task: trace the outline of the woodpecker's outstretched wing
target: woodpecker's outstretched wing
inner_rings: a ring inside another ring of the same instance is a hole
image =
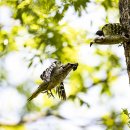
[[[57,61],[54,62],[50,65],[52,66],[50,66],[44,71],[43,72],[40,76],[40,77],[43,81],[48,82],[50,81],[51,75],[52,74],[54,69],[55,69],[61,65],[61,62]]]

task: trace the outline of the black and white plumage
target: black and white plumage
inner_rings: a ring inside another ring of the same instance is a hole
[[[102,28],[102,29],[97,31],[96,34],[97,35],[99,36],[95,38],[90,44],[90,47],[93,43],[94,44],[109,45],[123,43],[124,41],[128,41],[128,38],[124,35],[122,35],[123,28],[122,27],[120,23],[108,23],[110,24],[105,24]]]
[[[57,61],[54,62],[44,71],[43,72],[40,76],[41,79],[45,82],[49,82],[51,77],[52,72],[53,74],[54,69],[55,69],[60,66],[61,66],[61,62]]]
[[[64,99],[62,100],[66,100],[66,94],[63,82],[61,82],[61,83],[58,87],[57,85],[56,92],[58,94],[59,98]]]
[[[96,33],[97,35],[101,36],[105,36],[109,35],[107,36],[114,35],[122,35],[122,25],[121,27],[120,23],[108,23],[110,24],[105,24],[102,28],[102,30],[98,30]]]
[[[56,61],[54,62],[44,71],[43,72],[40,76],[41,79],[45,82],[49,82],[51,78],[51,75],[53,75],[54,70],[59,67],[62,67],[62,65],[60,61]],[[51,96],[54,97],[54,96],[51,90],[48,91],[48,89],[46,92],[49,97]],[[62,97],[60,91],[55,92],[58,93],[59,97]],[[60,90],[60,87],[58,87],[59,89],[57,90]],[[62,82],[62,84],[63,84],[63,83]],[[64,87],[64,86],[63,85],[63,87]],[[44,93],[45,93],[45,92],[44,91]]]

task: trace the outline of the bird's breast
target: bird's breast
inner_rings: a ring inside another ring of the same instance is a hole
[[[52,89],[61,83],[65,78],[65,76],[61,75],[60,76],[58,75],[53,77],[52,77],[48,86],[48,89],[51,90]]]

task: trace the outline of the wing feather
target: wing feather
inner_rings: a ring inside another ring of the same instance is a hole
[[[60,62],[56,61],[54,62],[44,71],[43,72],[40,76],[40,77],[43,81],[48,82],[50,81],[51,75],[53,71],[57,66],[57,64],[58,66]]]

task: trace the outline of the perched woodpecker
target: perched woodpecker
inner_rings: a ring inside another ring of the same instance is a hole
[[[40,77],[44,82],[42,84],[41,83],[37,89],[28,100],[29,101],[30,101],[34,98],[39,94],[42,93],[46,93],[51,96],[53,96],[52,92],[51,91],[52,89],[56,87],[56,92],[58,93],[59,97],[60,98],[64,100],[66,99],[66,95],[64,87],[63,81],[72,69],[73,69],[74,72],[77,69],[78,65],[78,63],[71,64],[73,63],[61,64],[60,62],[56,61],[54,62],[53,62],[51,66],[44,71],[40,76]]]
[[[128,41],[128,38],[125,36],[124,36],[122,32],[123,32],[123,30],[122,26],[118,23],[111,23],[104,25],[102,28],[102,30],[99,30],[96,32],[97,33],[95,34],[99,36],[97,37],[93,40],[94,41],[90,43],[90,47],[92,44],[99,44],[106,45],[117,44],[125,42],[123,41]]]

